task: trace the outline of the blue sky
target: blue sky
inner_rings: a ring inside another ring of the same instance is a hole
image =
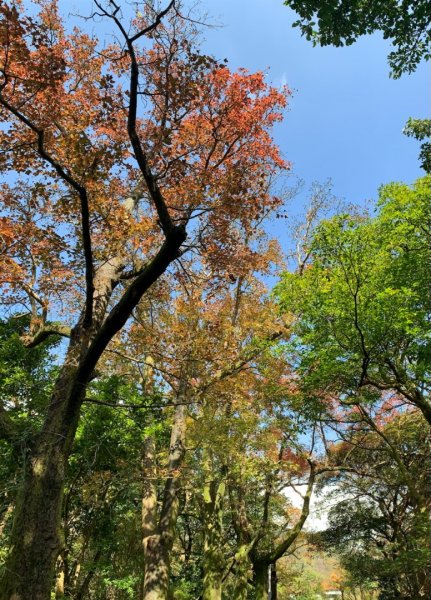
[[[362,204],[365,200],[376,199],[379,185],[396,180],[410,183],[423,174],[418,161],[419,144],[401,133],[409,116],[430,118],[431,108],[431,67],[423,63],[414,75],[405,75],[399,80],[390,79],[387,57],[391,45],[378,34],[361,38],[356,44],[347,48],[315,47],[300,36],[299,29],[290,27],[296,15],[283,4],[282,0],[202,0],[201,8],[211,13],[212,21],[223,23],[224,27],[205,31],[205,50],[229,61],[231,68],[244,67],[250,70],[269,69],[268,76],[276,86],[285,81],[294,92],[284,123],[277,128],[276,137],[285,157],[293,163],[294,174],[308,182],[332,179],[335,194],[349,202]]]

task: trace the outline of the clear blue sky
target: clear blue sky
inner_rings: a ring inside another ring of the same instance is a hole
[[[205,50],[221,58],[228,58],[231,68],[244,67],[252,71],[269,68],[269,77],[276,86],[285,81],[294,92],[284,123],[276,129],[276,137],[285,157],[293,163],[295,174],[307,181],[332,179],[335,194],[349,202],[360,203],[368,199],[375,199],[379,185],[395,180],[410,182],[422,174],[418,160],[419,144],[401,133],[408,117],[431,117],[431,66],[423,64],[414,75],[405,75],[399,80],[390,80],[387,60],[390,44],[379,35],[363,37],[355,44],[347,48],[315,48],[301,36],[297,28],[290,27],[295,15],[281,0],[202,0],[201,7],[212,15],[212,20],[224,24],[223,28],[206,31]]]

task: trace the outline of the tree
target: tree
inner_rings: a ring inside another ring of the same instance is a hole
[[[144,488],[142,508],[143,541],[145,559],[143,598],[165,598],[172,578],[170,564],[174,545],[178,538],[175,531],[183,511],[184,495],[182,489],[186,486],[195,491],[187,493],[191,503],[198,507],[201,514],[200,527],[203,538],[203,598],[215,598],[217,586],[220,590],[223,571],[218,564],[224,560],[214,558],[221,553],[219,528],[222,517],[225,485],[223,475],[220,482],[213,449],[216,444],[228,445],[228,432],[219,419],[230,404],[237,388],[250,382],[249,367],[276,339],[280,325],[252,275],[242,273],[235,286],[230,283],[207,289],[208,281],[188,283],[186,291],[178,292],[175,300],[160,306],[158,318],[154,319],[156,308],[153,302],[150,317],[147,306],[142,305],[138,323],[130,337],[132,355],[151,365],[153,385],[157,382],[170,398],[173,407],[166,417],[171,429],[170,440],[165,440],[165,447],[161,446],[154,433],[149,433],[143,448],[143,482]],[[265,264],[267,259],[256,253],[255,262]],[[217,501],[212,493],[218,486]],[[198,425],[194,432],[193,422]],[[252,269],[253,261],[247,268]]]
[[[330,0],[308,0],[304,2],[300,0],[285,0],[284,4],[296,11],[300,18],[292,25],[300,28],[302,34],[315,45],[333,45],[337,47],[354,44],[358,37],[378,31],[382,31],[384,39],[391,40],[396,49],[388,55],[392,77],[397,78],[403,74],[415,71],[420,62],[431,58],[431,9],[427,0],[369,0],[365,3],[361,0],[349,0],[338,2]],[[417,119],[409,118],[404,131],[406,135],[421,141],[431,136],[429,119]],[[423,168],[428,174],[431,169],[430,142],[422,143],[419,157]]]
[[[385,39],[391,40],[395,49],[389,55],[389,62],[394,77],[399,77],[402,73],[414,71],[421,60],[429,60],[431,56],[431,9],[427,0],[406,1],[392,0],[371,0],[367,2],[356,0],[340,2],[313,0],[302,1],[298,0],[285,0],[284,4],[288,6],[298,13],[299,18],[294,24],[308,40],[312,40],[314,44],[341,46],[354,44],[358,37],[378,31],[382,32]]]
[[[309,262],[301,272],[285,274],[276,291],[283,309],[296,318],[295,333],[291,346],[296,358],[299,380],[308,406],[315,416],[321,412],[325,414],[340,403],[340,397],[344,404],[371,401],[380,397],[382,392],[396,391],[404,402],[418,408],[431,426],[429,351],[431,297],[430,292],[430,179],[426,176],[411,187],[401,184],[391,184],[381,188],[377,216],[340,215],[321,223],[317,228],[309,248]]]
[[[4,420],[4,437],[0,439],[0,547],[1,562],[5,557],[5,542],[10,531],[12,511],[16,500],[15,494],[19,475],[15,467],[31,449],[32,439],[40,426],[43,414],[47,404],[55,375],[55,368],[52,363],[52,353],[59,340],[52,338],[36,348],[26,349],[20,338],[28,326],[29,318],[25,315],[18,315],[7,320],[0,320],[0,383],[1,397],[8,410],[0,408],[0,421]],[[11,416],[14,420],[11,428]]]
[[[55,333],[69,338],[65,356],[40,428],[32,446],[16,508],[8,558],[1,577],[0,595],[5,598],[44,600],[49,598],[55,563],[62,546],[60,520],[65,473],[89,380],[97,376],[96,365],[109,343],[122,328],[144,294],[186,251],[194,251],[205,268],[226,278],[230,264],[242,250],[236,232],[247,229],[251,218],[280,202],[269,191],[268,182],[275,173],[286,168],[268,133],[286,102],[285,94],[267,87],[262,74],[233,73],[213,59],[199,54],[174,0],[158,12],[150,7],[135,16],[130,28],[123,21],[121,7],[114,2],[97,3],[93,18],[106,18],[122,41],[104,44],[81,30],[66,31],[55,1],[38,1],[36,15],[19,0],[0,4],[1,79],[0,108],[3,121],[1,170],[9,175],[9,183],[2,184],[3,215],[1,221],[3,246],[1,279],[7,303],[27,306],[32,317],[25,341],[31,347]],[[2,408],[2,434],[9,438],[16,426],[6,405]]]
[[[378,583],[380,593],[379,598],[391,600],[406,598],[427,598],[430,593],[431,580],[429,574],[431,555],[430,537],[431,533],[429,489],[431,478],[429,455],[430,430],[423,428],[423,418],[418,410],[387,416],[378,427],[374,422],[374,429],[367,429],[368,421],[361,425],[360,416],[345,435],[344,440],[333,447],[334,460],[348,468],[330,478],[336,494],[345,497],[331,508],[329,515],[329,528],[322,534],[325,545],[335,553],[339,552],[343,564],[357,583]]]

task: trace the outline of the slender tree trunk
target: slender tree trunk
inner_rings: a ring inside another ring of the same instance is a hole
[[[184,391],[187,384],[183,384],[178,395],[178,403],[175,410],[174,422],[171,433],[169,457],[168,462],[168,474],[163,493],[161,510],[156,529],[152,534],[148,529],[148,535],[143,539],[145,563],[144,567],[143,600],[167,600],[168,596],[170,573],[170,555],[173,545],[178,514],[178,494],[180,483],[180,469],[185,453],[185,442],[187,409],[184,403]]]
[[[57,563],[56,575],[55,590],[55,596],[56,600],[65,598],[65,594],[67,579],[67,560],[65,557],[65,553],[60,553]]]
[[[10,517],[12,516],[14,508],[13,504],[9,504],[6,510],[5,511],[1,521],[0,522],[0,538],[3,534],[3,532],[6,525]]]
[[[167,583],[168,577],[165,557],[160,536],[157,532],[157,490],[155,482],[156,471],[155,466],[155,456],[156,450],[155,443],[155,439],[153,435],[149,435],[144,441],[143,454],[143,476],[142,519],[142,539],[144,564],[141,595],[142,598],[151,599],[165,598],[167,591]]]
[[[218,484],[211,478],[213,471],[211,457],[208,449],[204,449],[203,468],[205,478],[205,482],[203,488],[203,511],[204,545],[203,568],[204,572],[203,581],[203,600],[221,600],[222,596],[222,582],[225,563],[222,545],[223,513],[223,503],[225,492],[225,482],[223,481]]]
[[[143,559],[142,577],[140,593],[141,600],[145,597],[145,573],[155,569],[150,567],[153,554],[153,545],[157,545],[158,503],[156,480],[156,440],[153,433],[149,433],[144,439],[142,451],[142,477],[141,527],[142,537]],[[144,395],[149,396],[153,393],[154,379],[153,358],[147,355],[145,362],[146,364],[143,385]],[[151,416],[148,425],[151,429],[154,420]],[[151,584],[147,580],[147,593]]]
[[[57,573],[55,588],[55,596],[56,600],[60,600],[64,598],[65,596],[65,575],[64,566],[65,565],[61,564]]]
[[[81,585],[75,595],[73,596],[74,600],[85,600],[88,596],[88,591],[91,581],[96,573],[97,564],[102,556],[102,550],[98,549],[93,557],[92,566],[88,571]]]
[[[277,586],[278,582],[276,566],[275,562],[270,565],[269,570],[269,587],[268,600],[277,600],[278,595],[278,591]]]

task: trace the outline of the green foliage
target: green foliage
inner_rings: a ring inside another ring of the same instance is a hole
[[[404,132],[407,136],[415,138],[417,140],[422,142],[419,158],[420,158],[422,168],[429,174],[431,173],[431,141],[423,141],[431,138],[431,119],[417,119],[409,118],[405,127]]]
[[[280,591],[286,594],[287,597],[293,598],[296,600],[316,600],[322,591],[321,578],[317,572],[312,567],[304,564],[303,567],[300,571],[288,573],[288,580],[285,585],[280,585]]]
[[[29,319],[26,315],[0,321],[0,403],[17,428],[18,433],[13,444],[0,438],[0,522],[2,533],[0,537],[0,559],[7,549],[1,542],[2,534],[6,538],[12,523],[12,508],[17,487],[23,473],[19,467],[25,463],[29,446],[41,423],[44,408],[48,400],[57,368],[53,363],[52,350],[59,342],[55,338],[34,348],[26,348],[20,338],[28,329]]]
[[[359,393],[371,400],[383,389],[394,389],[414,403],[416,399],[421,409],[426,410],[431,383],[430,359],[431,355],[431,200],[430,177],[424,177],[411,187],[401,184],[391,184],[381,188],[377,215],[373,217],[341,215],[325,221],[317,228],[310,250],[310,263],[302,273],[286,273],[275,291],[282,310],[295,315],[294,336],[288,350],[293,352],[302,388],[309,399],[314,398],[316,413],[327,408],[328,395],[342,393],[346,402],[357,399]]]
[[[121,597],[127,599],[133,600],[136,596],[136,588],[139,581],[138,577],[129,575],[121,578],[104,577],[104,583],[107,588],[110,588],[111,592],[115,593],[117,591],[122,592]]]
[[[299,19],[294,23],[308,40],[312,40],[314,44],[341,46],[353,44],[360,36],[378,31],[382,32],[384,38],[390,40],[395,48],[389,55],[389,62],[394,77],[399,77],[402,73],[414,71],[422,59],[427,60],[431,57],[431,7],[428,0],[412,0],[408,1],[392,0],[350,0],[346,2],[335,2],[331,0],[285,0],[284,4],[288,6],[298,13]]]
[[[96,571],[91,579],[90,590],[95,598],[112,597],[118,600],[126,600],[137,597],[139,583],[142,577],[142,556],[139,507],[141,500],[141,456],[143,440],[149,429],[164,441],[168,432],[168,425],[161,417],[153,419],[151,405],[160,403],[161,399],[157,392],[151,398],[143,394],[141,387],[133,378],[119,376],[114,374],[96,379],[91,384],[88,397],[98,403],[85,403],[77,433],[73,453],[70,458],[65,494],[64,523],[64,534],[68,559],[68,570],[66,574],[66,587],[74,593],[80,588],[89,572]],[[78,560],[82,562],[79,577],[74,577],[73,566]],[[151,421],[150,428],[145,427]]]
[[[26,316],[22,316],[0,321],[0,380],[1,400],[8,410],[10,416],[20,421],[31,417],[28,424],[34,430],[40,421],[40,411],[45,407],[52,385],[55,372],[51,356],[51,350],[57,345],[59,338],[53,338],[35,348],[26,348],[21,340],[21,336],[26,332],[30,319]]]

